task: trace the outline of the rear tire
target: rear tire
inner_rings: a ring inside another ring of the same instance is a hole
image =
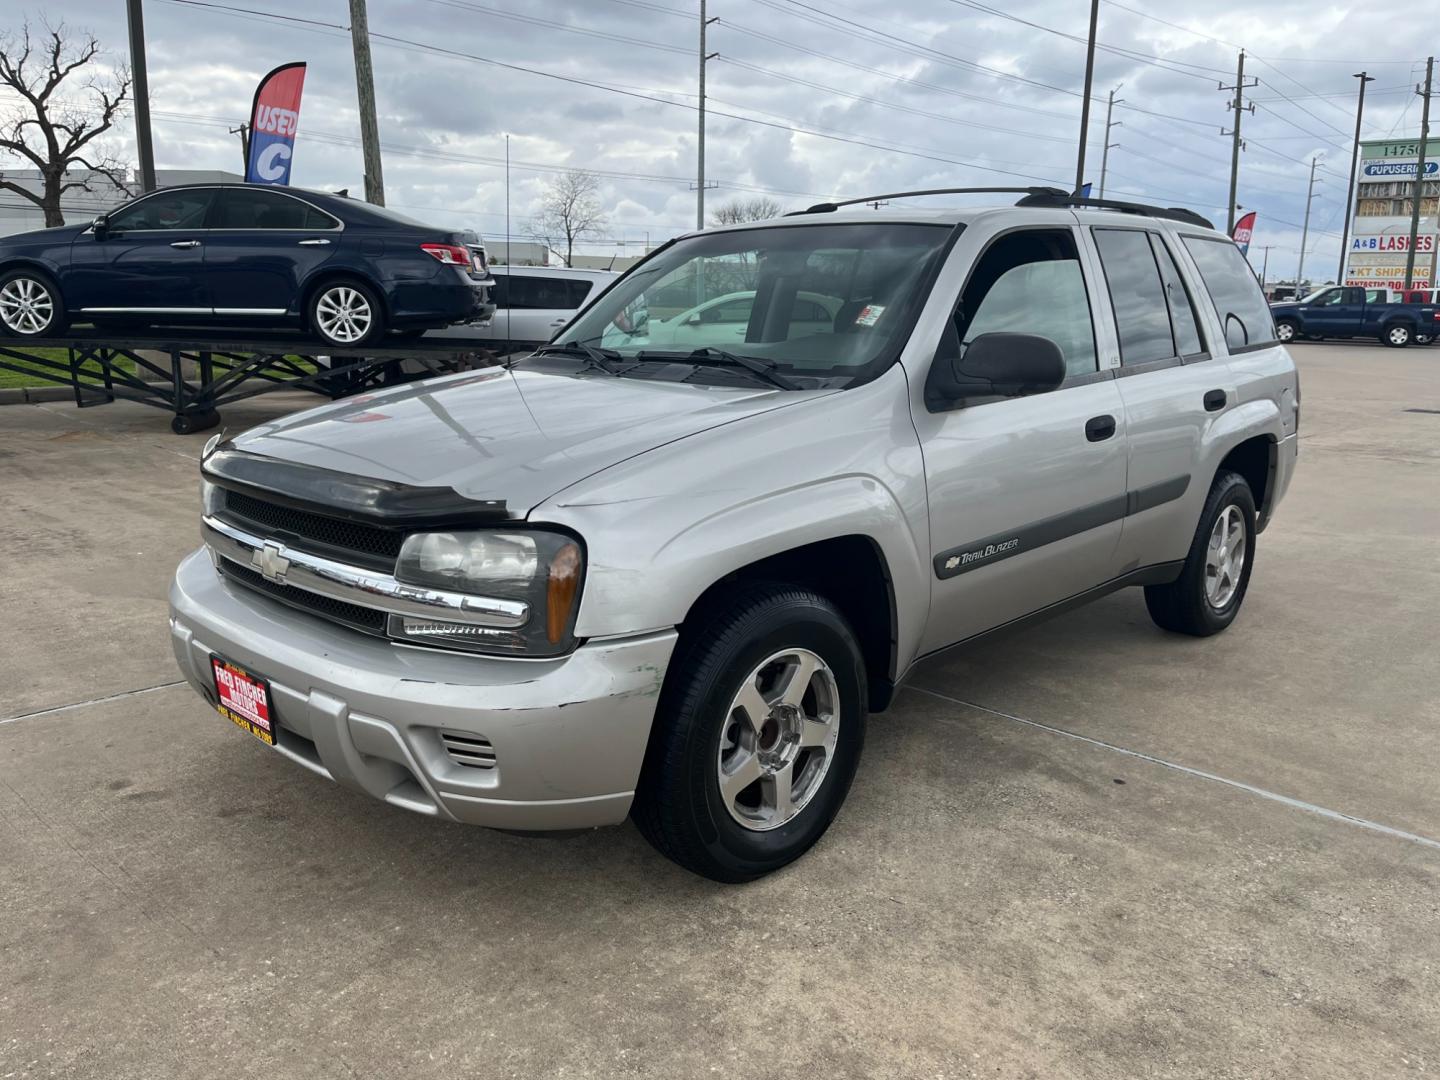
[[[1228,627],[1234,620],[1244,599],[1254,562],[1256,506],[1249,484],[1239,474],[1226,470],[1217,475],[1205,503],[1182,572],[1173,583],[1145,586],[1145,603],[1153,621],[1162,629],[1193,636],[1210,636]],[[1223,537],[1223,543],[1217,548],[1217,539]]]
[[[1414,336],[1412,329],[1407,324],[1396,324],[1383,329],[1381,339],[1388,347],[1403,348],[1410,344]]]
[[[797,859],[825,833],[847,795],[863,747],[867,694],[863,662],[857,641],[847,622],[827,599],[807,590],[777,583],[742,587],[688,622],[670,666],[631,814],[642,834],[661,853],[692,872],[718,882],[735,883],[756,879]]]
[[[313,334],[327,345],[339,349],[352,349],[373,344],[382,338],[386,331],[383,305],[372,288],[358,280],[346,278],[327,282],[316,289],[307,306],[308,324]]]
[[[67,324],[67,314],[60,290],[48,276],[41,272],[23,267],[0,276],[0,327],[6,335],[26,339],[42,339],[62,334]]]

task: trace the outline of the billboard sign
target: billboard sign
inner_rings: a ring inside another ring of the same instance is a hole
[[[278,66],[262,79],[255,93],[250,120],[249,148],[245,180],[249,183],[276,185],[289,185],[291,168],[306,67],[304,61]]]
[[[1363,177],[1374,179],[1414,179],[1418,163],[1414,161],[1367,161],[1362,168]],[[1425,175],[1427,180],[1440,174],[1440,162],[1428,159],[1425,165]]]

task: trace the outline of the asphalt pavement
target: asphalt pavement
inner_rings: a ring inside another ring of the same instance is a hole
[[[629,825],[561,839],[522,838],[428,820],[353,794],[290,765],[210,711],[178,678],[167,640],[165,589],[176,561],[198,543],[198,454],[206,435],[172,436],[164,413],[125,403],[80,411],[60,402],[0,407],[0,994],[0,1078],[697,1077],[1419,1077],[1440,1070],[1440,623],[1440,350],[1359,345],[1297,345],[1303,388],[1300,462],[1291,492],[1261,541],[1245,610],[1228,632],[1203,641],[1158,632],[1132,589],[1033,629],[926,663],[872,726],[851,799],[821,844],[788,870],[746,887],[717,887],[664,862]],[[231,431],[315,400],[276,394],[225,411]]]

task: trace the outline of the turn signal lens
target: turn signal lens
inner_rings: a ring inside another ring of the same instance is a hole
[[[580,581],[581,556],[578,547],[572,543],[566,543],[554,556],[549,569],[547,593],[547,637],[552,646],[565,639]]]
[[[471,257],[468,249],[458,245],[439,243],[421,243],[420,248],[444,264],[467,267],[471,267]]]

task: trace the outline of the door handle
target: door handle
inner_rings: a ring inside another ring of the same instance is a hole
[[[322,238],[312,238],[299,241],[298,244],[302,246],[313,246],[328,245],[332,242],[328,239]]]
[[[565,317],[554,319],[549,325],[552,327],[560,327],[565,325],[569,320]]]
[[[1090,419],[1086,422],[1085,431],[1087,440],[1093,442],[1103,441],[1113,436],[1117,427],[1115,417],[1107,413]]]
[[[199,247],[202,243],[198,240],[184,240],[170,243],[171,248],[183,249],[187,249]]]
[[[1227,396],[1224,390],[1216,389],[1207,392],[1204,396],[1203,401],[1205,410],[1213,412],[1224,408],[1227,402]]]

